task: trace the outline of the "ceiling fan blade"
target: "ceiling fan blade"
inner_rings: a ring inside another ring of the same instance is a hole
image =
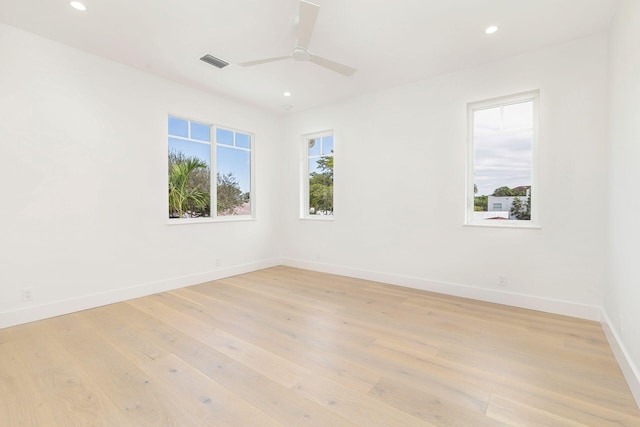
[[[316,64],[328,69],[344,75],[346,76],[350,76],[356,72],[357,70],[354,68],[338,63],[322,57],[314,55],[310,55],[310,61]]]
[[[315,25],[319,10],[319,6],[309,2],[302,0],[300,2],[299,20],[296,38],[296,47],[300,47],[306,50],[308,47]]]
[[[265,63],[274,62],[291,58],[291,55],[286,55],[288,56],[275,57],[258,60],[250,61],[237,64],[244,67],[247,67],[261,64]]]

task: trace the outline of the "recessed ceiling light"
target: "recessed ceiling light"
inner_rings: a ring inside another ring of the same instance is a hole
[[[282,94],[286,97],[290,97],[291,96],[291,92],[287,91],[286,91]]]
[[[488,34],[492,34],[498,31],[498,27],[493,25],[491,26],[490,26],[485,29],[485,33]]]
[[[86,11],[86,6],[82,3],[78,1],[73,1],[69,4],[74,8],[81,11]]]

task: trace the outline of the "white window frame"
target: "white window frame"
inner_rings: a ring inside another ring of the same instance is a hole
[[[474,226],[506,228],[540,228],[539,215],[539,199],[538,195],[539,187],[537,182],[538,168],[537,150],[539,135],[539,116],[540,94],[539,89],[470,103],[467,107],[468,139],[466,193],[466,205],[465,225]],[[475,202],[474,185],[474,112],[480,110],[532,101],[532,148],[531,185],[531,220],[474,220],[474,206]]]
[[[210,130],[210,169],[211,173],[210,182],[210,193],[211,205],[210,217],[186,218],[168,218],[168,224],[171,225],[241,221],[251,221],[256,219],[255,186],[255,133],[227,126],[220,125],[204,120],[190,118],[170,113],[165,116],[165,127],[169,117],[209,126]],[[250,152],[250,214],[246,215],[218,215],[217,210],[217,149],[218,145]],[[227,130],[234,133],[234,145],[223,144],[219,144],[217,140],[217,129]],[[235,147],[235,132],[244,134],[250,136],[250,148]],[[167,130],[166,138],[185,139],[192,140],[174,135],[169,135]],[[167,148],[166,152],[168,161],[169,150]],[[169,201],[167,196],[166,206],[168,206]]]
[[[335,219],[336,208],[335,199],[335,165],[336,143],[336,137],[333,129],[309,133],[302,135],[300,163],[301,165],[301,188],[300,218],[308,220],[331,221]],[[309,170],[308,141],[311,139],[322,138],[328,136],[333,136],[333,152],[332,156],[334,159],[334,176],[333,213],[330,215],[311,215],[309,212]]]

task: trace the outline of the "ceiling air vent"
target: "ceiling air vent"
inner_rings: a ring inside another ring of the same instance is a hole
[[[221,69],[229,65],[229,63],[225,61],[215,57],[209,54],[207,54],[202,57],[199,59],[216,67]]]

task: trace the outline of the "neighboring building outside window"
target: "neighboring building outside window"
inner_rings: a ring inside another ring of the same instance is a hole
[[[302,171],[302,186],[303,190],[302,213],[302,218],[333,219],[334,209],[334,139],[333,130],[305,135],[303,140],[304,157]]]
[[[195,218],[252,217],[254,212],[252,192],[252,169],[253,137],[250,133],[237,131],[205,123],[177,117],[168,116],[168,185],[169,197],[168,214],[170,219],[189,222]],[[212,210],[212,201],[215,201],[215,209]]]
[[[525,195],[521,196],[506,196],[502,197],[494,196],[488,196],[488,206],[490,207],[489,211],[494,212],[500,212],[504,213],[503,219],[518,220],[517,213],[522,208],[517,208],[513,206],[525,206],[528,201],[529,191],[527,188]]]
[[[539,92],[535,91],[469,104],[468,109],[469,131],[468,184],[466,223],[472,225],[525,226],[533,226],[537,210],[534,179],[536,173],[535,154],[538,133],[537,124]]]

